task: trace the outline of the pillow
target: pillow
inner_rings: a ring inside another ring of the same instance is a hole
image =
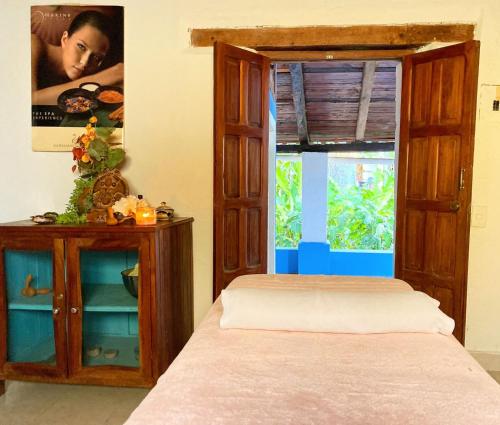
[[[234,328],[249,329],[369,334],[374,333],[409,332],[439,333],[450,335],[454,328],[454,321],[438,309],[439,302],[422,292],[416,291],[394,292],[342,292],[319,290],[274,289],[266,288],[231,288],[222,291],[221,296],[223,311],[219,326],[224,329]]]

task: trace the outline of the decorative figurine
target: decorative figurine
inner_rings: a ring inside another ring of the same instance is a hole
[[[59,215],[55,212],[47,212],[42,215],[37,215],[31,216],[31,220],[37,224],[53,224],[55,223],[58,216]]]
[[[156,216],[158,220],[169,220],[173,218],[174,214],[174,209],[168,206],[167,206],[166,202],[162,201],[158,207],[156,209]]]
[[[24,286],[21,292],[22,295],[26,297],[32,297],[36,295],[45,295],[49,293],[50,293],[51,289],[49,288],[39,288],[39,289],[31,287],[31,283],[33,279],[32,275],[28,274],[25,280]]]
[[[100,346],[93,346],[91,347],[90,347],[86,350],[87,356],[94,358],[98,357],[101,353],[102,349]]]
[[[112,207],[118,200],[128,195],[128,184],[117,169],[114,169],[109,171],[99,174],[92,186],[92,201],[93,207],[87,214],[87,221],[94,223],[107,223],[108,218],[107,209],[108,207]]]
[[[104,351],[104,357],[107,359],[113,359],[117,357],[119,352],[119,350],[117,349],[108,349]]]

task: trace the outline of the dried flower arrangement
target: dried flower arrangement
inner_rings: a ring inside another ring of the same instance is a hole
[[[73,172],[78,171],[79,176],[75,181],[75,187],[66,206],[65,212],[57,217],[57,223],[62,224],[78,224],[87,222],[87,212],[93,207],[92,190],[93,184],[100,173],[117,168],[123,161],[125,157],[125,151],[121,148],[111,146],[109,142],[110,137],[114,129],[112,128],[101,128],[97,127],[97,118],[92,116],[85,128],[85,133],[76,138],[72,152],[75,163],[72,168]]]

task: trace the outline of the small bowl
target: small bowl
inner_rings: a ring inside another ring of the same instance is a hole
[[[97,100],[105,107],[114,108],[122,105],[124,101],[123,88],[116,86],[100,86],[94,92],[96,100]],[[110,95],[112,92],[119,93],[120,97],[121,98],[114,100],[111,95],[111,98],[106,98],[106,94]]]
[[[79,88],[67,90],[60,94],[57,100],[58,107],[64,112],[70,114],[80,114],[87,113],[92,110],[98,108],[98,101],[94,98],[93,93],[87,90]],[[79,105],[78,100],[81,100],[80,104]],[[74,102],[70,101],[73,100]]]
[[[124,270],[121,272],[123,283],[128,292],[134,297],[138,298],[138,289],[139,277],[137,276],[131,276],[127,273],[129,273],[134,269],[132,268]]]
[[[94,82],[86,82],[79,85],[79,88],[82,89],[92,92],[93,92],[102,86],[98,83]]]

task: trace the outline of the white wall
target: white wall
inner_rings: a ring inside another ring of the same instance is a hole
[[[186,0],[142,1],[122,0],[103,3],[125,5],[126,67],[126,149],[131,160],[124,173],[134,191],[142,193],[154,204],[164,200],[180,214],[194,216],[195,322],[199,322],[210,305],[212,290],[212,155],[213,75],[212,48],[190,48],[188,29],[194,27],[286,26],[457,22],[477,22],[477,38],[481,40],[480,83],[500,84],[500,0],[423,0],[419,1],[397,0],[309,0],[305,8],[303,0],[250,0],[208,2],[204,0]],[[53,3],[16,0],[2,0],[0,19],[0,159],[0,222],[23,218],[35,213],[50,210],[62,211],[72,186],[70,153],[32,153],[30,138],[30,85],[29,5]],[[471,228],[466,344],[471,350],[500,352],[500,286],[498,279],[500,268],[500,224],[494,212],[500,210],[500,199],[494,189],[497,166],[500,162],[499,127],[478,121],[475,149],[473,203],[488,206],[489,218],[486,228]]]

